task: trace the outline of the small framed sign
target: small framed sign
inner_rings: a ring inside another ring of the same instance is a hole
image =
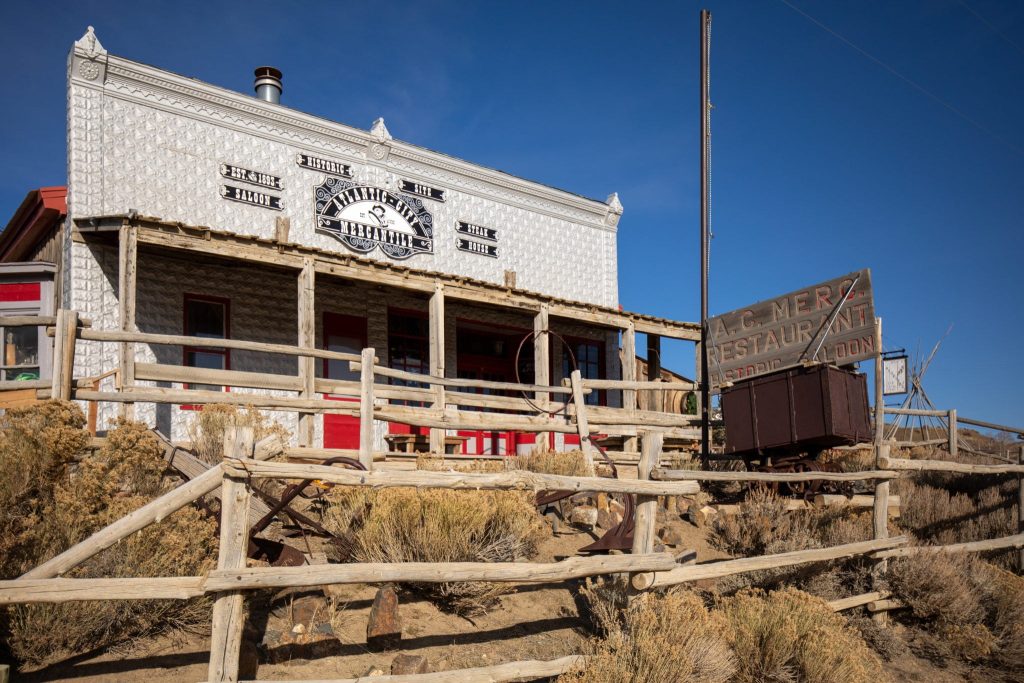
[[[461,221],[458,221],[456,228],[457,232],[470,236],[493,242],[497,242],[498,237],[497,230],[490,228]]]
[[[908,357],[904,355],[890,358],[885,358],[882,360],[883,366],[883,395],[903,394],[907,393],[908,372]]]
[[[280,197],[257,191],[229,185],[222,185],[220,192],[223,198],[254,206],[276,210],[283,210],[282,202]]]
[[[318,171],[331,175],[344,178],[351,178],[353,174],[351,166],[340,162],[300,153],[296,157],[296,162],[298,166],[308,169]]]
[[[223,177],[230,179],[253,184],[270,189],[279,190],[283,189],[281,178],[270,174],[256,171],[233,165],[222,163],[220,166],[220,172]]]
[[[400,191],[405,193],[414,195],[441,202],[445,202],[445,191],[443,190],[427,186],[416,182],[405,180],[400,180]]]
[[[486,244],[458,237],[455,242],[458,249],[465,252],[487,256],[493,258],[498,258],[498,248],[496,245]]]

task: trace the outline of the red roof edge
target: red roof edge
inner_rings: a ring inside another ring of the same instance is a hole
[[[67,215],[66,198],[68,189],[64,186],[42,187],[29,192],[0,235],[0,262],[12,262],[24,259],[43,236]]]

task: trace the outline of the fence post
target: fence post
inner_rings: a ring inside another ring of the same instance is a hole
[[[445,377],[445,304],[444,285],[439,282],[435,282],[434,292],[429,301],[429,374],[439,377]],[[429,433],[429,449],[431,453],[444,456],[447,432],[445,428],[431,427]],[[435,397],[432,405],[437,411],[444,412],[446,407],[444,384],[432,385],[431,390]]]
[[[952,458],[958,457],[958,437],[957,414],[956,409],[950,409],[948,412],[948,449]]]
[[[1017,534],[1024,533],[1024,475],[1018,475],[1018,513]],[[1018,549],[1018,568],[1021,573],[1024,573],[1024,548]],[[1018,455],[1018,464],[1024,465],[1024,444],[1019,446]]]
[[[888,514],[890,482],[886,480],[880,480],[875,482],[873,513],[873,538],[876,540],[888,538]],[[873,577],[876,590],[887,568],[887,560],[882,559],[876,565],[873,572]],[[877,445],[875,467],[879,469],[879,464],[883,458],[889,458],[889,445]],[[887,614],[883,611],[872,613],[872,620],[880,624],[887,624]]]
[[[359,414],[360,418],[359,443],[359,460],[367,470],[373,470],[373,447],[374,397],[373,393],[375,349],[370,347],[362,350],[361,359],[361,388]]]
[[[636,505],[632,553],[637,554],[653,553],[656,534],[658,496],[638,495],[636,497]],[[648,481],[651,477],[651,471],[658,465],[662,449],[663,434],[659,432],[641,432],[641,453],[638,469],[638,479]],[[635,588],[648,587],[653,581],[653,575],[649,574],[633,576],[632,583]]]
[[[305,257],[297,281],[297,337],[298,347],[315,348],[315,260],[311,257]],[[298,374],[302,387],[299,394],[302,398],[311,399],[315,397],[315,359],[311,356],[298,356]],[[298,442],[300,446],[314,446],[315,413],[298,412]]]
[[[534,317],[533,337],[534,357],[534,383],[540,385],[550,385],[550,345],[549,322],[549,304],[543,303]],[[549,433],[541,432],[536,434],[535,446],[538,451],[545,451],[550,450],[550,440]],[[549,392],[537,391],[534,398],[541,406],[546,406],[551,397]]]
[[[64,333],[64,322],[67,311],[64,309],[58,309],[55,318],[55,324],[54,345],[51,372],[51,399],[60,399],[64,381],[63,377],[64,365],[63,360],[66,337]]]
[[[225,591],[215,595],[212,619],[210,658],[208,678],[211,682],[238,681],[241,643],[244,621],[244,591]],[[221,570],[245,568],[248,543],[249,522],[248,517],[250,493],[246,480],[224,474],[221,497],[220,543],[217,568]],[[252,457],[254,445],[254,429],[247,426],[230,426],[225,430],[224,453],[226,457]]]
[[[589,425],[586,413],[586,407],[582,387],[581,372],[577,369],[572,371],[570,378],[577,425],[577,429],[580,441],[580,447],[585,456],[588,467],[592,468],[594,463],[593,454],[594,447],[591,443],[589,437]]]

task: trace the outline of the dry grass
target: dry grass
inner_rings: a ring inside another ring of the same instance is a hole
[[[328,529],[342,537],[346,556],[357,562],[502,562],[528,559],[536,553],[536,545],[548,529],[527,494],[502,491],[457,491],[437,489],[423,490],[400,488],[373,490],[339,487],[330,492],[324,523]],[[506,584],[466,582],[416,585],[412,587],[431,598],[441,607],[463,614],[479,612],[491,607],[499,595],[507,590]]]
[[[525,470],[533,472],[576,477],[594,477],[594,470],[581,449],[567,452],[539,451],[524,455],[517,456],[511,460],[510,468]]]
[[[892,592],[910,607],[910,611],[895,613],[898,617],[919,629],[930,653],[935,653],[941,658],[952,656],[973,663],[983,662],[1010,672],[1024,672],[1024,580],[973,556],[945,553],[919,553],[891,562],[888,575]]]
[[[786,501],[765,488],[755,488],[749,492],[737,515],[720,515],[715,521],[708,538],[712,545],[735,556],[746,557],[825,547],[866,540],[872,537],[871,513],[839,507],[813,508],[803,510],[785,511]],[[771,588],[790,583],[829,600],[867,591],[870,584],[869,562],[859,558],[832,563],[829,568],[813,565],[753,572],[725,578],[718,583],[725,593],[751,586]]]
[[[450,471],[468,473],[492,473],[505,471],[507,466],[504,460],[490,459],[461,458],[457,456],[449,458],[435,454],[425,453],[417,456],[416,463],[416,470],[435,471]]]
[[[272,434],[278,434],[287,442],[291,434],[280,424],[268,418],[252,405],[243,409],[232,405],[213,404],[202,406],[201,410],[197,411],[188,426],[193,455],[209,463],[219,463],[223,456],[223,439],[225,428],[229,426],[253,426],[257,441]]]
[[[1,466],[12,464],[12,481],[17,480],[23,492],[3,502],[4,540],[18,552],[3,555],[3,578],[13,578],[148,502],[169,487],[163,478],[164,466],[160,444],[142,424],[122,423],[110,432],[105,447],[75,463],[76,451],[88,441],[80,411],[73,404],[50,402],[4,415]],[[124,601],[18,606],[6,610],[4,627],[11,652],[24,666],[36,666],[82,652],[129,643],[136,638],[180,627],[193,626],[208,618],[208,601]],[[182,509],[160,523],[124,539],[66,575],[73,577],[107,577],[195,575],[211,567],[216,547],[215,523],[191,508]],[[14,479],[24,471],[14,456],[34,458],[41,466],[30,478]],[[23,515],[13,521],[12,511]]]
[[[739,669],[733,680],[742,683],[805,681],[809,683],[879,683],[888,679],[879,661],[855,631],[847,625],[843,617],[832,612],[825,601],[792,588],[766,594],[752,589],[721,600],[720,607],[727,624],[724,634],[735,653]]]
[[[591,658],[584,669],[569,672],[558,678],[559,683],[675,683],[684,681],[696,683],[726,683],[736,669],[736,661],[722,634],[724,629],[721,616],[709,613],[699,598],[688,592],[674,591],[663,594],[646,594],[638,598],[625,609],[621,601],[593,585],[584,593],[605,627],[606,637],[592,645]]]

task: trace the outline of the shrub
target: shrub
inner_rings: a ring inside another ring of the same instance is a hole
[[[822,600],[792,588],[766,594],[757,590],[746,590],[722,600],[720,606],[727,624],[724,633],[736,656],[738,670],[734,680],[743,683],[759,683],[763,681],[806,681],[810,683],[877,683],[887,679],[879,661],[853,629]]]
[[[47,460],[46,477],[36,477],[31,502],[19,506],[30,512],[18,528],[21,552],[16,561],[5,556],[4,578],[11,578],[53,556],[148,502],[168,488],[162,477],[165,467],[160,444],[143,424],[121,422],[110,432],[104,447],[74,464],[74,451],[87,442],[80,411],[69,404],[44,405],[33,414],[6,416],[38,427],[37,455]],[[6,615],[7,641],[14,655],[26,666],[35,666],[81,652],[127,643],[135,638],[195,624],[208,618],[208,601],[110,601],[18,606],[9,609]],[[161,522],[120,541],[66,574],[72,578],[195,575],[211,567],[216,548],[215,522],[192,508],[183,508]],[[4,432],[4,444],[10,443],[12,435],[26,443],[17,426]],[[2,509],[6,520],[11,508]]]
[[[416,457],[416,470],[435,471],[452,471],[470,473],[489,473],[502,472],[506,470],[506,463],[502,460],[467,458],[454,457],[450,458],[430,453],[424,453]]]
[[[593,586],[584,592],[596,613],[603,615],[606,638],[592,645],[589,659],[584,668],[566,673],[558,679],[559,683],[676,683],[682,681],[697,683],[723,683],[729,680],[736,669],[736,660],[722,636],[723,627],[721,617],[708,612],[699,598],[689,592],[673,591],[663,594],[645,594],[636,599],[624,610],[620,601]]]
[[[268,418],[252,405],[242,409],[233,405],[214,404],[202,406],[202,410],[196,412],[188,428],[193,454],[200,459],[210,463],[219,463],[223,456],[223,439],[225,428],[229,426],[253,426],[257,441],[272,434],[278,434],[287,442],[291,435],[282,425]]]
[[[345,555],[359,562],[496,562],[520,560],[535,555],[537,543],[548,530],[528,494],[504,491],[458,491],[438,489],[420,490],[405,488],[371,490],[337,487],[329,494],[324,526],[341,536]],[[506,591],[506,584],[464,582],[413,585],[417,589],[445,608],[462,614],[482,611],[493,604],[497,596]]]
[[[581,449],[567,452],[543,451],[538,451],[525,455],[516,456],[510,464],[511,468],[525,470],[533,472],[576,477],[587,477],[594,476],[593,467]]]

